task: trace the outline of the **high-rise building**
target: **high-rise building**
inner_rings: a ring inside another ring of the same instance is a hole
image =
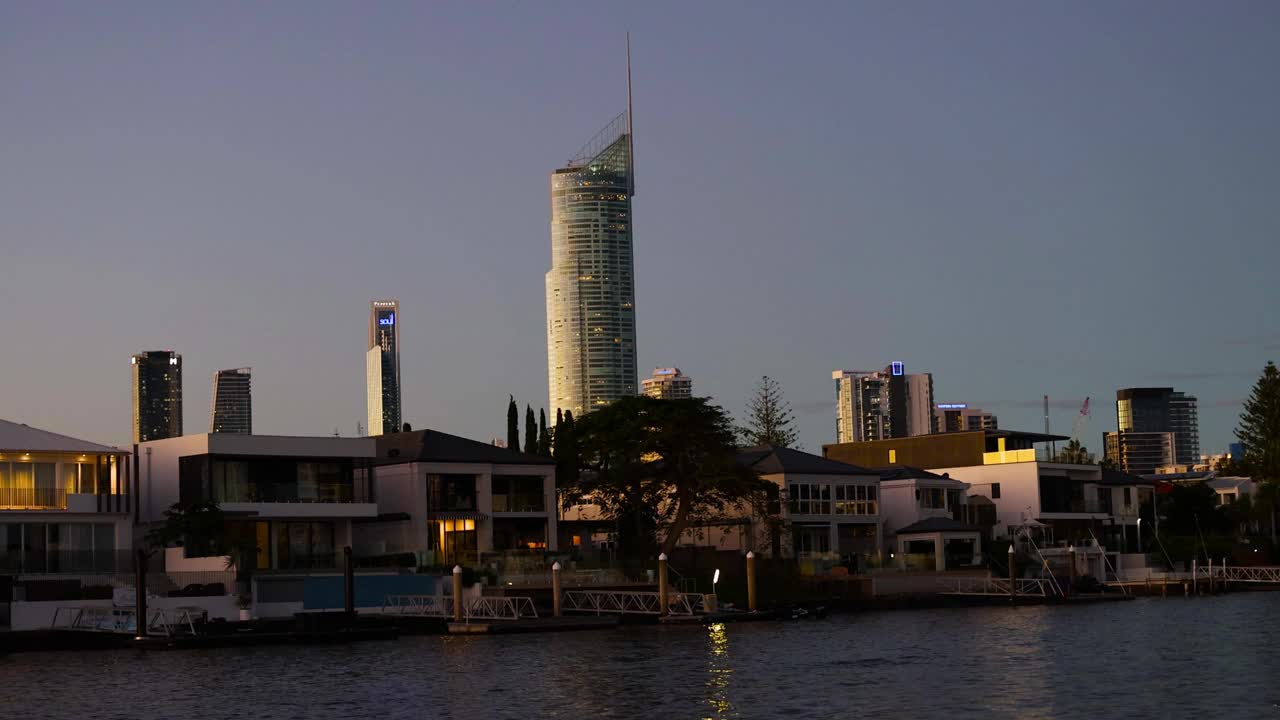
[[[182,387],[182,355],[169,350],[144,352],[132,356],[132,384],[133,442],[137,443],[179,436],[183,434]]]
[[[252,434],[251,369],[246,367],[216,371],[214,378],[213,398],[210,425],[210,433],[231,433]]]
[[[935,405],[933,417],[933,432],[937,433],[954,432],[965,432],[981,430],[998,430],[998,420],[995,415],[976,408],[970,408],[966,403],[940,403]]]
[[[628,86],[628,109],[602,130],[565,165],[551,174],[551,219],[552,267],[545,277],[549,390],[549,412],[571,411],[577,416],[638,392],[633,268],[632,199],[634,192],[632,126]]]
[[[928,373],[907,374],[903,362],[893,362],[881,371],[859,371],[837,370],[831,374],[837,385],[837,442],[860,442],[931,434],[934,428],[933,409],[934,404],[932,375]]]
[[[1117,391],[1117,428],[1120,433],[1174,433],[1174,464],[1195,464],[1199,459],[1198,402],[1194,396],[1166,388],[1125,388]]]
[[[371,302],[368,349],[366,357],[368,424],[368,435],[374,436],[401,431],[402,426],[401,399],[401,379],[399,349],[399,331],[400,321],[398,300],[376,300]]]
[[[692,395],[692,380],[677,368],[656,368],[653,372],[651,377],[642,380],[643,394],[658,399],[690,399]]]
[[[1174,464],[1176,441],[1174,432],[1139,432],[1104,432],[1104,456],[1124,472],[1134,475],[1146,475],[1156,473],[1159,468]]]

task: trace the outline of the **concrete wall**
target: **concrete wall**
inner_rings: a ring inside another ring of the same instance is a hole
[[[1039,462],[940,468],[928,468],[932,472],[939,474],[947,473],[951,478],[970,484],[967,496],[983,496],[992,499],[996,507],[997,523],[992,533],[997,538],[1007,536],[1009,526],[1016,526],[1025,520],[1037,518],[1041,513],[1039,493]],[[992,483],[1000,483],[1001,498],[992,497]]]
[[[138,486],[141,493],[139,507],[139,521],[145,523],[162,521],[164,511],[179,501],[179,457],[207,454],[211,435],[189,435],[137,444],[138,469]]]

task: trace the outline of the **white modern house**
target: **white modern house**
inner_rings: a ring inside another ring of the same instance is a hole
[[[5,420],[0,420],[0,628],[25,629],[48,625],[49,603],[81,598],[81,586],[95,584],[86,577],[130,571],[129,559],[133,545],[133,510],[137,497],[130,474],[129,452]]]
[[[372,492],[372,471],[376,448],[374,438],[304,437],[211,433],[150,441],[135,445],[141,501],[139,519],[150,526],[164,521],[164,514],[174,503],[216,501],[227,517],[230,531],[251,539],[258,552],[254,570],[338,570],[341,548],[352,543],[352,524],[354,520],[376,518],[379,511]]]
[[[981,528],[966,521],[968,485],[945,475],[909,466],[880,468],[881,508],[885,546],[892,548],[898,567],[906,567],[908,559],[923,558],[932,561],[931,568],[939,571],[982,564]]]
[[[438,431],[426,430],[382,435],[376,438],[376,492],[379,515],[376,521],[356,524],[355,546],[364,556],[414,552],[419,566],[478,566],[493,562],[510,571],[518,565],[539,565],[547,553],[557,551],[557,502],[554,459],[530,455]]]

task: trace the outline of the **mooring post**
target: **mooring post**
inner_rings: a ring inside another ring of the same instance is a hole
[[[1192,596],[1198,595],[1198,585],[1197,572],[1198,568],[1197,563],[1197,559],[1193,558],[1192,565]]]
[[[453,618],[455,622],[462,622],[463,616],[463,592],[462,569],[459,565],[455,565],[452,572],[453,608]]]
[[[135,554],[135,612],[136,616],[135,639],[141,640],[147,636],[147,589],[146,585],[147,561],[147,556],[144,550],[138,549]]]
[[[355,600],[354,577],[353,559],[351,546],[344,546],[343,550],[344,562],[344,608],[349,620],[354,616],[355,610]]]
[[[1214,586],[1213,565],[1212,558],[1208,557],[1208,592],[1210,595],[1214,594]]]
[[[1012,541],[1009,546],[1007,555],[1010,592],[1010,597],[1011,603],[1016,602],[1016,582],[1014,558],[1015,558],[1015,550]]]
[[[668,559],[666,553],[661,553],[658,557],[658,590],[659,612],[660,616],[666,616],[668,613]]]
[[[1070,545],[1068,549],[1069,575],[1068,580],[1068,594],[1074,594],[1074,585],[1077,571],[1076,564],[1076,551],[1074,545]]]
[[[557,560],[552,567],[553,617],[560,617],[562,614],[561,599],[562,592],[561,587],[561,565]]]
[[[757,609],[757,599],[755,557],[753,552],[749,551],[746,556],[747,589],[748,599],[748,610],[754,613]]]

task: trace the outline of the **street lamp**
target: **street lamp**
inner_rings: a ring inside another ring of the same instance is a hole
[[[1137,549],[1138,553],[1142,553],[1141,542],[1141,529],[1142,519],[1140,516],[1137,520],[1137,529],[1136,533],[1137,541]]]

